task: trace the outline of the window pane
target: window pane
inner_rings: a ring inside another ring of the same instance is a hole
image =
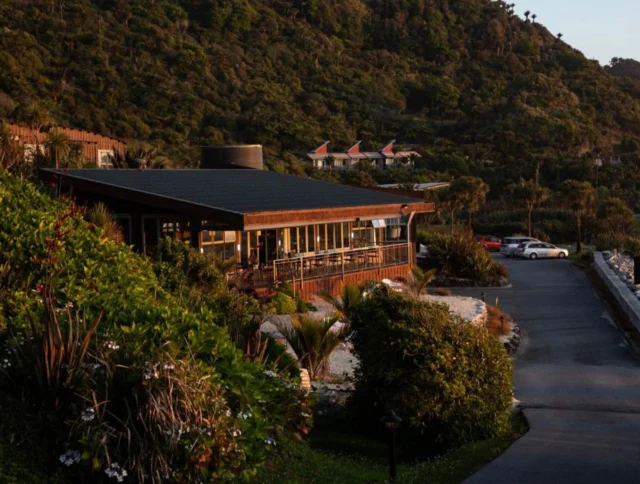
[[[333,250],[336,248],[335,239],[335,224],[328,224],[327,227],[327,249],[329,250]]]
[[[291,228],[290,230],[289,228],[290,235],[289,233],[290,241],[290,250],[292,254],[296,254],[299,252],[297,238],[298,228]]]
[[[225,260],[231,259],[235,259],[235,254],[236,246],[234,242],[228,242],[224,244],[225,251],[224,249],[224,256]]]
[[[345,248],[349,248],[350,246],[350,240],[351,234],[349,230],[349,225],[348,223],[344,223],[342,224],[342,228],[343,234],[342,232],[343,242],[343,247]]]
[[[213,233],[214,232],[205,230],[201,232],[202,236],[202,242],[207,243],[212,242],[213,240]]]
[[[307,252],[307,227],[299,227],[299,236],[300,248],[300,252],[303,253]]]
[[[308,229],[307,234],[308,252],[313,252],[317,249],[315,249],[316,245],[315,241],[316,241],[315,237],[316,237],[315,233],[314,226],[310,226],[306,228]]]
[[[321,251],[326,250],[326,242],[327,244],[326,235],[326,231],[327,227],[326,224],[322,224],[318,226],[316,241],[317,241],[317,246],[316,250]]]

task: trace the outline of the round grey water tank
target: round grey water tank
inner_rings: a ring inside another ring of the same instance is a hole
[[[236,145],[232,146],[211,146],[202,148],[200,169],[225,169],[236,168],[263,169],[263,158],[262,145]]]

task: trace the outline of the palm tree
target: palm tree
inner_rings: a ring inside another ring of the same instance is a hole
[[[103,231],[104,236],[115,241],[119,241],[122,237],[120,229],[112,214],[105,204],[98,202],[90,209],[87,215],[88,221]]]
[[[419,297],[429,284],[437,272],[437,269],[426,270],[426,271],[418,267],[413,267],[410,272],[408,278],[404,281],[407,288],[415,297]]]
[[[336,297],[327,292],[320,294],[320,297],[328,303],[332,305],[335,311],[334,312],[345,325],[345,333],[348,333],[350,326],[350,318],[353,311],[362,301],[364,296],[364,286],[360,286],[352,283],[348,283],[343,285],[340,296]]]
[[[535,22],[538,16],[535,14],[533,14],[532,17],[532,23],[536,23]]]
[[[562,33],[558,33],[557,36],[560,41],[563,37],[563,34]]]
[[[529,17],[531,13],[528,9],[524,14],[526,18],[527,22],[529,19]]]
[[[329,357],[340,342],[345,329],[336,330],[332,328],[338,319],[336,315],[327,316],[321,320],[302,315],[294,315],[291,320],[291,326],[281,323],[277,324],[278,329],[289,343],[298,357],[298,361],[302,367],[308,370],[311,380],[324,375],[329,371]]]
[[[71,153],[72,143],[68,136],[57,130],[52,130],[48,135],[45,145],[48,159],[56,169],[60,167],[60,161],[65,159]]]
[[[596,205],[596,192],[592,185],[588,182],[581,182],[574,180],[566,180],[563,185],[563,190],[567,202],[574,215],[576,222],[577,236],[576,251],[582,252],[582,229],[584,218],[594,214]]]
[[[532,213],[534,209],[549,198],[549,191],[535,183],[532,179],[526,181],[521,179],[519,183],[511,185],[508,190],[511,200],[518,204],[523,204],[527,211],[527,226],[529,238],[532,236]]]
[[[150,168],[159,169],[166,168],[171,165],[170,160],[161,154],[154,148],[141,146],[137,147],[128,147],[124,153],[114,148],[109,156],[111,163],[115,169],[131,169]]]
[[[53,124],[53,118],[47,109],[37,102],[30,103],[32,104],[19,106],[17,110],[16,110],[19,120],[27,124],[32,133],[32,138],[28,143],[35,145],[35,155],[40,155],[40,146],[39,135],[42,131],[44,127]]]

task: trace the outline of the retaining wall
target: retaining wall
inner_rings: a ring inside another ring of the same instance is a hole
[[[629,318],[636,330],[640,331],[640,301],[629,288],[608,265],[601,252],[596,252],[594,256],[595,268],[601,278],[618,302],[621,308]]]

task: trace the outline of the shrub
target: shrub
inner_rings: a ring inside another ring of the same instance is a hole
[[[628,235],[601,235],[595,240],[596,250],[602,251],[605,250],[615,250],[635,256],[640,255],[640,237]]]
[[[494,285],[507,278],[508,274],[505,267],[493,259],[491,255],[467,235],[445,234],[419,231],[418,236],[418,242],[428,247],[428,253],[425,259],[421,261],[421,266],[425,269],[437,269],[439,278],[447,278],[468,279],[478,284]]]
[[[296,313],[298,306],[295,300],[291,297],[282,292],[278,291],[272,301],[276,314],[281,315],[288,315]]]
[[[177,298],[159,284],[151,263],[83,220],[82,210],[64,201],[52,200],[30,185],[0,170],[0,341],[5,346],[6,371],[0,372],[0,391],[26,400],[44,414],[50,445],[70,446],[66,450],[79,452],[88,480],[97,480],[97,474],[126,471],[135,477],[144,474],[159,482],[168,469],[184,482],[197,478],[224,481],[251,477],[277,440],[308,430],[309,420],[295,380],[288,380],[277,373],[280,368],[273,359],[266,367],[251,361],[235,348],[224,328],[219,326],[219,315],[206,304],[190,313],[186,296]],[[48,385],[29,384],[56,370]],[[43,371],[44,356],[58,355],[49,370]],[[82,353],[72,358],[74,345],[67,342],[81,342]],[[189,428],[177,447],[176,430]],[[68,453],[66,461],[77,461],[78,453]],[[233,300],[233,294],[226,293],[226,300]]]
[[[474,326],[451,314],[446,305],[423,302],[379,287],[353,311],[352,322],[354,351],[360,362],[356,375],[356,390],[354,404],[359,415],[372,421],[386,411],[393,410],[403,419],[403,425],[426,442],[451,445],[494,436],[507,429],[511,412],[512,389],[510,360],[500,343],[483,328]]]

